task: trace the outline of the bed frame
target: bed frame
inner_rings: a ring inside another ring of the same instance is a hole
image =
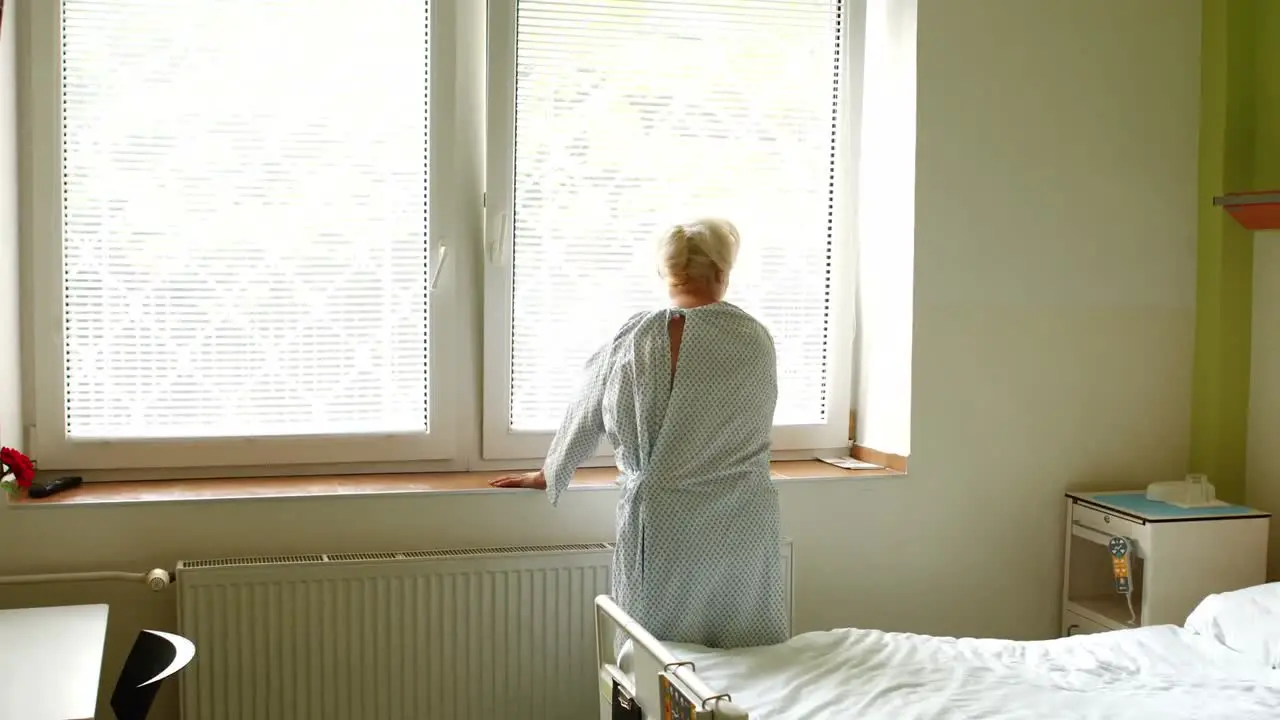
[[[617,682],[640,707],[640,717],[644,720],[662,720],[660,677],[665,673],[674,687],[697,709],[697,720],[751,720],[747,711],[734,704],[729,694],[712,690],[697,674],[693,663],[681,660],[619,606],[606,594],[595,599],[598,676],[601,720],[612,720],[613,683]],[[629,640],[630,658],[628,663],[615,648],[621,648]]]

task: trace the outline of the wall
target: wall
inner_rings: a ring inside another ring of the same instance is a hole
[[[934,633],[1040,638],[1054,634],[1058,607],[1063,490],[1071,486],[1134,486],[1181,475],[1188,450],[1194,292],[1196,144],[1200,5],[1196,0],[920,0],[918,18],[918,116],[911,477],[863,482],[793,484],[781,488],[785,529],[796,541],[797,622],[800,630],[856,625]],[[369,499],[230,502],[160,507],[0,510],[0,573],[171,565],[176,559],[246,553],[359,550],[601,539],[613,532],[613,493],[580,491],[554,511],[540,497],[521,494]],[[0,590],[0,605],[110,601],[112,612],[108,664],[115,667],[136,629],[174,627],[174,596],[106,586]],[[11,207],[12,171],[0,164],[0,194]],[[12,83],[12,57],[0,54],[0,89]],[[0,159],[12,155],[13,130],[0,127]],[[12,252],[12,220],[0,224],[0,247]],[[4,292],[2,313],[12,313],[12,293]]]
[[[864,447],[902,456],[910,456],[913,306],[916,112],[917,0],[866,0],[864,79],[861,111],[860,172],[858,191],[859,242],[857,272],[857,379],[855,383],[856,442]]]
[[[18,147],[16,77],[13,71],[16,55],[16,36],[13,7],[2,7],[15,4],[0,2],[0,74],[0,444],[15,444],[21,436],[19,314],[16,300],[19,292],[18,213]]]
[[[1192,412],[1192,441],[1189,470],[1207,474],[1222,498],[1236,503],[1245,501],[1246,450],[1249,400],[1253,245],[1253,236],[1210,202],[1215,195],[1254,189],[1256,65],[1253,51],[1257,46],[1258,12],[1275,3],[1247,0],[1226,0],[1203,3],[1199,185],[1196,203],[1198,219],[1197,313]]]
[[[1252,295],[1253,304],[1251,382],[1249,399],[1247,469],[1247,499],[1250,504],[1280,514],[1280,400],[1280,232],[1257,233],[1253,238]],[[1254,73],[1253,80],[1254,144],[1253,167],[1255,188],[1280,189],[1280,4],[1259,1],[1253,32]],[[1280,521],[1272,521],[1271,577],[1280,577]]]

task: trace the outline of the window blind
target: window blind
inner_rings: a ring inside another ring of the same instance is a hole
[[[295,436],[423,432],[429,430],[428,3],[424,0],[381,0],[357,5],[338,0],[61,0],[62,213],[61,232],[66,432],[70,438],[165,438]]]
[[[827,423],[827,392],[830,370],[831,276],[843,9],[837,0],[518,0],[516,23],[515,135],[512,255],[510,430],[547,431],[555,429],[580,380],[582,363],[632,313],[667,304],[657,272],[654,242],[664,226],[706,215],[725,216],[738,226],[744,242],[727,299],[755,314],[774,334],[781,386],[775,424],[795,425]]]

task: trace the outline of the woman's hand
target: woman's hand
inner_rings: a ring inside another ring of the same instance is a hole
[[[489,482],[491,486],[499,488],[517,488],[546,490],[546,481],[543,472],[538,471],[506,475]]]

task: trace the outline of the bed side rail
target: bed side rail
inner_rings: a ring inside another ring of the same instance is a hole
[[[645,720],[659,720],[661,713],[659,675],[664,672],[676,679],[687,697],[712,720],[750,720],[748,713],[733,703],[728,694],[714,691],[699,677],[693,664],[681,660],[613,601],[608,595],[596,597],[596,635],[598,676],[601,683],[619,682],[640,705]],[[628,638],[631,642],[630,663],[622,663],[615,650]],[[606,710],[602,705],[602,720],[609,720]],[[608,693],[602,687],[602,698]]]

